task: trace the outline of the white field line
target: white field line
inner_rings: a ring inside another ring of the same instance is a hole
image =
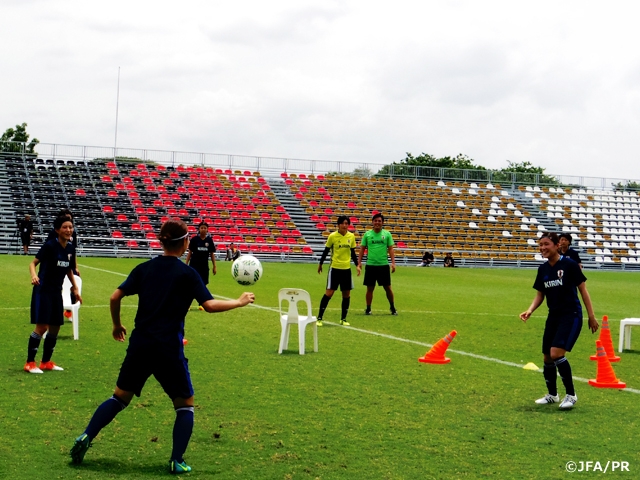
[[[332,322],[324,321],[326,324],[388,339],[422,346],[428,348],[432,348],[433,344],[426,343],[368,330],[357,328],[350,326],[343,326]],[[517,368],[522,368],[523,365],[494,358],[453,349],[447,349],[447,353],[454,353],[474,358],[480,360],[487,361]],[[84,265],[79,265],[82,267],[126,277],[128,275]],[[250,304],[250,306],[275,312],[280,312],[277,308],[264,306],[255,304]],[[622,390],[632,393],[640,394],[640,389],[626,388]],[[423,312],[426,313],[439,313],[462,314],[469,315],[469,312]],[[587,383],[588,379],[581,377],[574,376],[573,379],[580,382]],[[229,297],[216,296],[219,298],[229,300]],[[501,314],[501,316],[514,316],[510,314]],[[538,372],[542,372],[542,369],[538,369]]]

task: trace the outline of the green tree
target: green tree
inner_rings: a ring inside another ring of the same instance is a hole
[[[619,182],[611,185],[617,190],[630,191],[640,191],[640,183],[634,181],[628,180],[624,182]]]
[[[9,152],[22,153],[22,145],[19,144],[24,143],[24,152],[27,153],[33,154],[35,147],[39,142],[38,138],[34,138],[29,142],[30,135],[26,132],[27,123],[23,123],[20,125],[16,125],[15,129],[11,128],[7,129],[0,138],[0,152]]]
[[[522,184],[541,184],[558,185],[559,181],[556,177],[545,174],[545,169],[541,167],[536,167],[527,161],[518,163],[507,160],[508,167],[502,169],[495,172],[492,176],[492,180],[498,182],[510,182]]]
[[[399,162],[395,162],[380,169],[377,175],[384,176],[391,174],[395,176],[439,177],[443,174],[441,169],[448,169],[445,175],[448,178],[463,178],[465,173],[461,170],[475,170],[486,171],[485,167],[475,164],[474,160],[463,154],[459,154],[454,157],[447,156],[439,158],[429,154],[423,153],[415,157],[408,151],[405,158]]]

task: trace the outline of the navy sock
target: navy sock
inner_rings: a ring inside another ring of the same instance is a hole
[[[575,395],[575,391],[572,376],[572,371],[569,363],[567,358],[563,356],[555,360],[554,364],[557,368],[568,395]]]
[[[321,300],[319,309],[318,318],[321,319],[331,299],[331,297],[329,297],[325,294]]]
[[[554,396],[557,395],[557,371],[555,363],[546,363],[545,361],[543,368],[543,374],[547,387],[549,394]]]
[[[42,362],[49,362],[54,352],[57,341],[57,335],[53,335],[49,332],[44,341]]]
[[[395,309],[394,302],[390,302],[390,310],[395,311]]]
[[[180,463],[184,461],[183,456],[186,450],[192,434],[194,422],[194,407],[181,407],[176,409],[176,417],[173,430],[173,448],[171,456],[171,460],[174,460]]]
[[[27,362],[34,362],[42,337],[34,331],[30,335],[28,343]]]
[[[350,297],[348,297],[342,299],[342,315],[340,319],[345,320],[347,316],[350,304]]]
[[[127,407],[126,403],[114,394],[113,396],[105,401],[98,407],[90,421],[85,431],[91,441],[95,438],[101,430],[113,420],[117,414]]]

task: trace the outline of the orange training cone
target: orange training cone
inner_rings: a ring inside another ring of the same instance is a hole
[[[595,380],[589,378],[588,383],[593,386],[600,388],[616,388],[621,389],[626,387],[626,383],[618,380],[607,356],[601,341],[597,339],[596,343],[597,347],[597,374]]]
[[[450,362],[450,358],[446,358],[444,355],[452,340],[456,336],[457,332],[454,330],[447,335],[443,338],[438,341],[424,356],[418,359],[421,363],[444,364]]]
[[[618,362],[621,358],[618,356],[616,356],[613,345],[608,320],[608,316],[603,316],[600,334],[599,339],[602,343],[608,358],[610,362]],[[597,360],[597,355],[592,355],[594,356],[590,356],[590,360]]]

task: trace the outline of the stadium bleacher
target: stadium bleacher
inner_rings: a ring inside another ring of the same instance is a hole
[[[55,214],[63,207],[74,211],[80,239],[80,255],[148,256],[158,254],[160,246],[155,237],[163,220],[171,216],[183,218],[194,235],[201,220],[210,224],[210,232],[220,253],[233,241],[243,250],[265,258],[316,261],[327,237],[335,228],[337,216],[343,214],[350,216],[352,230],[358,239],[370,226],[371,215],[377,210],[385,214],[385,227],[395,235],[398,264],[417,264],[425,250],[433,251],[437,261],[451,251],[460,266],[534,266],[540,263],[536,240],[543,230],[572,233],[577,248],[587,265],[603,268],[640,268],[640,207],[636,192],[520,185],[516,187],[472,182],[278,172],[266,176],[257,171],[207,167],[166,166],[152,162],[99,160],[68,160],[7,156],[3,159],[13,218],[30,213],[34,220],[36,237],[46,235]]]

